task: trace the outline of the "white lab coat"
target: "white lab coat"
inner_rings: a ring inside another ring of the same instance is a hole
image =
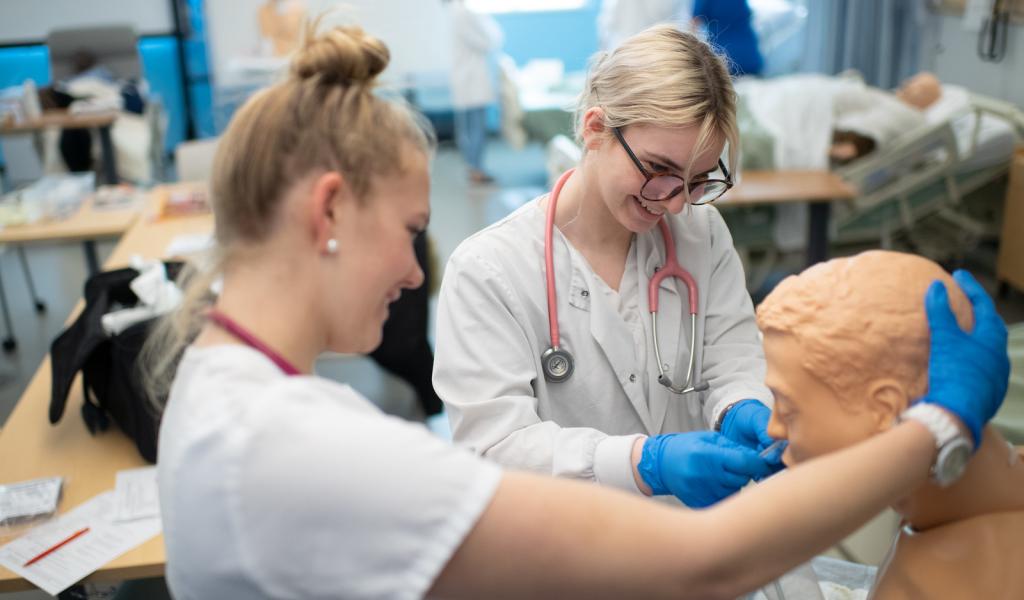
[[[496,99],[495,83],[491,75],[489,57],[490,53],[500,48],[503,42],[503,34],[498,24],[491,16],[474,12],[465,7],[462,2],[456,1],[452,5],[453,61],[451,76],[451,87],[453,106],[457,109],[478,108],[494,103]]]
[[[692,0],[603,0],[597,20],[599,40],[602,50],[613,50],[626,39],[653,25],[664,22],[675,22],[683,29],[688,29],[692,13]]]
[[[764,385],[765,364],[742,268],[725,223],[715,208],[705,205],[669,219],[681,264],[691,272],[699,288],[695,373],[711,385],[708,391],[678,396],[657,383],[647,298],[648,277],[664,262],[664,244],[658,229],[635,236],[620,294],[605,285],[557,228],[553,237],[560,339],[575,358],[575,372],[566,383],[549,383],[542,374],[540,356],[550,345],[544,271],[544,214],[536,199],[499,222],[463,242],[450,258],[440,291],[433,385],[447,406],[455,442],[506,466],[589,480],[636,492],[629,452],[637,435],[710,429],[728,405],[749,397],[771,404],[771,394]],[[660,290],[659,331],[662,355],[675,382],[683,382],[688,359],[690,324],[685,287],[675,279],[666,279]]]

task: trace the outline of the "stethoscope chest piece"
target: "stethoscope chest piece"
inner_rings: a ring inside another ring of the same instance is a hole
[[[550,347],[541,355],[542,368],[546,380],[557,383],[567,380],[573,372],[574,368],[574,361],[572,355],[567,351],[563,349],[554,347]]]

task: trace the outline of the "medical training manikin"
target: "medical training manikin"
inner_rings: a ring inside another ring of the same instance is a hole
[[[777,397],[768,434],[790,440],[783,460],[791,465],[847,446],[890,428],[913,400],[927,393],[929,337],[923,299],[932,280],[944,281],[957,321],[966,331],[974,325],[970,305],[953,280],[937,264],[917,256],[893,252],[873,251],[822,263],[783,281],[760,306],[756,318],[765,337],[768,383]],[[1018,449],[1008,444],[993,427],[985,427],[979,446],[960,478],[945,488],[930,480],[894,506],[905,522],[876,580],[872,598],[1024,598],[1024,465]]]

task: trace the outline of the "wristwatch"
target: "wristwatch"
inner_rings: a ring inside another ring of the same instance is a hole
[[[950,415],[934,404],[916,403],[900,415],[899,421],[913,420],[925,425],[935,438],[938,453],[931,470],[932,480],[941,487],[947,487],[953,483],[962,475],[973,452],[974,446],[968,436],[963,434]]]

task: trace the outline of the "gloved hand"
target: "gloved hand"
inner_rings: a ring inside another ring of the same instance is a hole
[[[727,411],[720,427],[720,433],[732,441],[761,453],[775,442],[774,438],[768,435],[767,428],[771,413],[770,409],[758,400],[752,399],[745,399],[734,404]],[[763,457],[772,469],[773,473],[784,468],[781,451],[774,451]]]
[[[982,427],[997,413],[1007,391],[1010,366],[1007,348],[1007,330],[990,297],[968,272],[960,270],[952,275],[972,304],[975,325],[971,334],[961,330],[949,306],[947,290],[941,282],[933,282],[926,295],[925,302],[928,319],[931,328],[928,391],[922,401],[933,403],[957,415],[972,432],[976,446],[980,443]]]
[[[721,424],[720,431],[724,436],[737,443],[759,452],[771,445],[775,440],[767,434],[767,428],[771,413],[770,409],[759,401],[754,399],[746,399],[733,404],[727,411]]]
[[[695,508],[707,507],[727,497],[740,489],[752,479],[764,477],[772,473],[773,468],[753,450],[740,445],[715,432],[686,432],[660,435],[648,438],[644,444],[638,470],[645,483],[650,487],[655,495],[672,494],[688,506]]]

